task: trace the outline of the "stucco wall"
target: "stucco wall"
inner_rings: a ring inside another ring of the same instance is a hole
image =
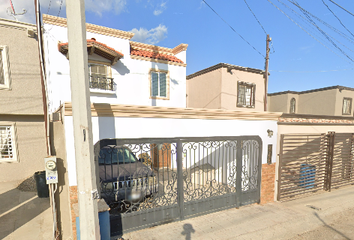
[[[299,112],[298,113],[306,114],[325,115],[335,115],[336,97],[336,92],[339,90],[335,89],[330,89],[332,90],[314,92],[302,94],[300,95],[298,103],[298,108]]]
[[[335,115],[338,116],[353,116],[353,108],[354,102],[353,104],[354,98],[354,91],[344,90],[340,90],[342,91],[337,90],[336,98],[335,111]],[[343,106],[343,98],[350,98],[352,99],[351,114],[349,115],[344,115],[342,114]]]
[[[8,46],[8,54],[10,65],[10,75],[11,89],[0,89],[0,113],[5,114],[43,114],[41,84],[38,49],[38,44],[36,39],[28,36],[27,31],[27,27],[31,29],[35,27],[33,26],[15,27],[2,25],[2,21],[0,18],[0,45]]]
[[[228,73],[227,68],[222,68],[221,101],[221,108],[231,110],[254,111],[264,111],[264,97],[265,91],[263,74],[259,74],[245,71],[236,70],[234,69],[229,72]],[[239,81],[250,83],[254,83],[256,85],[255,94],[255,108],[249,108],[237,107],[237,100],[238,90],[237,86]]]
[[[70,198],[68,182],[68,171],[66,155],[65,141],[64,126],[61,121],[51,122],[51,131],[52,151],[52,155],[55,155],[57,158],[58,182],[58,189],[56,192],[55,197],[59,222],[58,223],[58,227],[61,234],[62,239],[69,239],[72,235],[72,224],[71,215]]]
[[[277,112],[290,113],[290,102],[292,98],[295,98],[296,102],[295,111],[295,113],[301,113],[298,106],[299,106],[299,100],[300,96],[298,94],[286,93],[288,94],[283,94],[271,96],[268,96],[268,111],[273,112]]]
[[[187,108],[198,108],[221,109],[221,87],[222,69],[219,68],[215,70],[193,78],[187,80]]]
[[[116,64],[112,66],[112,76],[116,85],[116,91],[108,93],[97,93],[92,90],[90,96],[91,103],[103,103],[120,104],[177,107],[186,107],[186,67],[148,61],[133,59],[130,56],[130,45],[129,40],[90,32],[87,32],[87,39],[95,38],[98,41],[124,54],[124,57],[119,60]],[[69,61],[65,56],[58,51],[58,42],[68,42],[67,33],[67,28],[47,24],[44,26],[45,30],[44,39],[48,81],[49,97],[49,110],[53,112],[64,102],[70,102],[71,100]],[[150,80],[149,75],[150,69],[165,70],[169,72],[170,80],[169,88],[170,96],[169,100],[161,99],[154,99],[150,98]],[[185,51],[179,53],[181,57],[185,57]],[[93,55],[88,58],[90,59],[96,55]]]
[[[0,116],[1,120],[5,120],[7,122],[0,121],[0,125],[2,124],[15,123],[15,132],[17,152],[17,161],[13,162],[0,162],[0,182],[11,181],[19,181],[34,175],[35,172],[44,170],[44,157],[46,157],[45,128],[43,120],[43,116],[32,117],[30,116],[23,117],[15,116]]]

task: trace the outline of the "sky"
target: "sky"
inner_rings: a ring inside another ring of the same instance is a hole
[[[182,43],[188,44],[186,67],[187,75],[222,62],[240,66],[265,70],[266,34],[270,35],[271,39],[269,61],[269,75],[268,93],[284,91],[301,91],[338,85],[354,88],[354,1],[350,0],[211,0],[85,0],[86,22],[135,33],[133,40],[165,47],[173,48]],[[34,0],[0,0],[0,18],[15,19],[10,15],[12,11],[11,2],[16,14],[21,14],[25,8],[26,14],[15,16],[20,21],[34,23]],[[65,0],[39,0],[41,5],[41,12],[55,16],[66,17]]]

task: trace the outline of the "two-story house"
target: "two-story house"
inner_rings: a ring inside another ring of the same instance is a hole
[[[268,94],[269,111],[275,111],[293,114],[307,114],[316,115],[339,116],[353,116],[353,106],[352,102],[354,97],[354,89],[352,88],[341,86],[333,86],[329,87],[297,92],[295,91],[287,91]]]
[[[186,44],[181,44],[173,49],[135,42],[129,40],[135,35],[132,33],[87,23],[87,45],[90,80],[90,99],[92,103],[121,104],[172,107],[186,107]],[[55,112],[63,102],[71,102],[68,50],[68,43],[66,19],[43,14],[44,30],[44,40],[49,101],[49,112]]]
[[[46,157],[46,145],[44,113],[38,47],[35,25],[4,19],[0,19],[0,98],[1,102],[0,107],[0,182],[20,181],[32,175],[37,171],[44,169],[44,157]]]
[[[264,76],[265,72],[262,70],[244,67],[223,63],[218,64],[202,70],[187,76],[187,107],[194,108],[224,109],[231,110],[254,111],[264,111],[264,103],[265,89]]]

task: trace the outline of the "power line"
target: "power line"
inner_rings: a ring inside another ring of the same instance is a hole
[[[324,1],[325,0],[322,0],[323,3],[327,8],[337,19],[342,26],[354,37],[353,33],[347,28],[337,16],[329,7]]]
[[[244,41],[250,46],[264,58],[266,57],[252,45],[241,35],[229,24],[211,7],[205,0],[202,1],[218,16],[218,17],[226,24]]]
[[[331,2],[339,7],[353,16],[354,16],[354,14],[350,12],[346,9],[338,4],[332,0],[330,0]]]
[[[288,15],[276,5],[270,0],[266,0],[270,3],[277,9],[282,13],[294,23],[310,36],[315,40],[326,48],[330,51],[335,54],[339,57],[343,59],[344,59],[343,57],[339,55],[328,47],[323,43],[320,41],[307,31],[300,25]],[[353,62],[347,61],[351,63]],[[281,2],[284,5],[285,5],[285,4]],[[280,2],[279,0],[278,1]]]
[[[246,0],[244,0],[245,3],[250,11],[253,15],[257,21],[258,23],[261,27],[266,35],[267,35],[267,33],[263,26],[258,19],[248,4]]]
[[[324,72],[322,73],[329,72],[333,72],[346,71],[350,71],[354,70],[354,68],[348,68],[350,69],[345,69],[331,70],[327,70],[311,71],[300,71],[284,70],[268,70],[271,72],[281,72],[298,73],[317,73]]]
[[[296,0],[287,0],[291,3],[300,9],[300,10],[309,20],[328,41],[344,55],[353,62],[354,62],[352,58],[346,53],[330,38],[327,33],[322,30],[311,18],[309,15],[310,13],[299,5]]]

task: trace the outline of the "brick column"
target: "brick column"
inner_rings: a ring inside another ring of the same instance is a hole
[[[275,168],[276,164],[274,163],[272,164],[263,164],[262,167],[262,171],[261,190],[261,199],[260,204],[265,204],[270,202],[274,202],[275,184]]]

